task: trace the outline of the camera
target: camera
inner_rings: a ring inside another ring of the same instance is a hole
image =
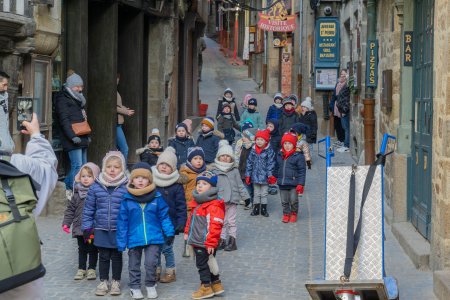
[[[323,10],[323,11],[326,16],[330,16],[332,14],[332,10],[331,6],[325,6]]]

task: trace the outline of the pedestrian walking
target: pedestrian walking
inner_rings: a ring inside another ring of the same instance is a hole
[[[74,191],[71,199],[66,208],[62,225],[62,229],[68,234],[70,233],[70,229],[72,226],[72,237],[77,239],[78,247],[78,270],[73,280],[81,280],[85,278],[88,280],[96,280],[96,269],[98,258],[98,250],[93,243],[88,243],[85,239],[81,228],[82,222],[82,215],[84,207],[84,203],[88,193],[90,186],[94,183],[100,172],[99,168],[96,164],[89,162],[82,166],[80,170],[75,177]]]
[[[318,131],[317,115],[315,111],[311,101],[312,101],[310,97],[306,97],[306,99],[301,103],[301,107],[300,122],[308,126],[309,126],[309,130],[306,134],[306,140],[310,146],[310,150],[312,150],[312,145],[316,143],[317,141],[317,129]]]
[[[253,146],[255,142],[255,136],[257,129],[253,128],[253,124],[250,122],[245,122],[242,127],[242,137],[236,142],[235,149],[235,162],[238,168],[240,174],[241,180],[245,185],[247,189],[251,199],[246,199],[243,204],[244,204],[244,209],[248,210],[252,208],[254,192],[253,194],[253,185],[251,182],[248,186],[245,179],[245,175],[247,164],[247,160]]]
[[[125,116],[130,117],[134,115],[135,111],[127,107],[122,104],[122,97],[117,90],[117,114],[116,137],[116,145],[119,151],[121,151],[127,163],[128,157],[128,152],[129,150],[127,142],[126,137],[123,130],[123,125],[125,120],[124,118]],[[119,85],[120,78],[120,74],[117,74],[117,85]]]
[[[169,216],[175,231],[175,235],[183,233],[187,218],[187,211],[185,193],[183,186],[184,181],[180,178],[180,174],[176,168],[177,164],[177,159],[174,148],[168,147],[159,157],[156,166],[152,167],[153,180],[156,186],[156,190],[161,194],[166,203],[169,207]],[[157,281],[164,283],[168,283],[176,281],[176,270],[175,257],[173,248],[173,244],[164,243],[160,249],[160,253],[156,273]],[[161,266],[161,254],[163,254],[165,258],[165,272],[161,277],[160,275],[162,270]]]
[[[217,177],[212,173],[207,171],[200,174],[196,180],[196,188],[193,194],[194,199],[191,205],[195,208],[189,217],[185,229],[184,238],[194,249],[196,265],[200,276],[201,283],[199,289],[192,294],[192,299],[203,299],[212,297],[223,293],[224,289],[219,277],[219,272],[215,258],[216,250],[218,246],[224,220],[225,209],[224,202],[218,198]],[[209,267],[214,265],[214,268]]]
[[[252,149],[247,160],[247,164],[245,178],[247,185],[253,184],[254,193],[253,204],[253,210],[251,214],[253,217],[260,214],[268,218],[267,206],[268,184],[276,184],[276,179],[273,175],[275,166],[275,154],[270,146],[270,132],[267,130],[258,130],[255,136],[255,144]]]
[[[303,195],[306,175],[305,160],[304,155],[300,152],[296,151],[297,136],[292,133],[285,133],[282,138],[282,150],[277,154],[278,170],[278,177],[277,181],[280,191],[280,195],[283,212],[282,222],[286,223],[290,222],[294,223],[297,221],[299,201],[298,198]]]
[[[218,146],[220,139],[214,132],[215,122],[213,118],[209,117],[205,117],[201,122],[201,129],[198,136],[196,146],[202,148],[204,152],[204,159],[207,164],[214,162],[215,157],[218,150]]]
[[[198,77],[198,81],[199,81],[203,80],[201,79],[203,62],[203,56],[202,54],[203,52],[206,48],[206,44],[203,36],[198,39]]]
[[[248,100],[248,106],[246,110],[242,113],[241,120],[241,125],[240,123],[241,127],[245,122],[250,121],[252,122],[255,128],[259,129],[263,129],[265,128],[261,114],[257,111],[257,99],[253,98],[252,98]]]
[[[283,111],[280,117],[279,124],[279,132],[280,136],[284,136],[284,133],[288,132],[293,125],[299,122],[299,117],[295,109],[295,105],[296,105],[295,99],[287,98],[286,97],[283,101]]]
[[[66,194],[69,200],[71,197],[74,177],[78,173],[81,166],[87,162],[87,149],[90,142],[90,135],[85,133],[76,133],[72,125],[87,121],[87,115],[85,110],[86,100],[82,92],[84,87],[82,78],[78,74],[74,73],[67,77],[62,91],[58,92],[55,96],[54,100],[55,118],[60,139],[63,149],[68,155],[70,162],[70,170],[65,178],[66,190]]]
[[[147,144],[145,147],[137,149],[136,154],[140,156],[140,158],[141,162],[145,162],[152,166],[156,165],[157,159],[158,161],[158,157],[163,151],[163,149],[160,136],[159,129],[155,128],[153,129],[152,130],[151,135],[148,137]]]
[[[221,99],[219,97],[216,115],[216,119],[217,119],[223,110],[223,104],[227,103],[228,104],[229,104],[231,108],[231,112],[233,116],[236,121],[240,121],[241,120],[238,109],[233,92],[231,88],[226,88]]]
[[[350,145],[350,90],[347,83],[347,70],[341,70],[339,81],[336,86],[335,90],[334,113],[336,115],[340,118],[342,128],[344,132],[344,145],[336,150],[339,152],[348,152]]]
[[[231,106],[227,103],[222,104],[223,109],[221,113],[217,118],[218,122],[218,130],[222,132],[224,134],[225,138],[229,143],[231,146],[234,142],[235,137],[235,133],[234,129],[240,130],[240,126],[239,125],[234,118],[233,114],[231,112]]]
[[[163,244],[172,245],[174,240],[174,229],[169,216],[169,208],[154,184],[150,164],[143,162],[138,162],[133,167],[127,187],[128,192],[124,194],[117,220],[117,243],[118,251],[123,252],[128,247],[129,262],[128,260],[130,294],[133,299],[143,299],[143,295],[141,289],[141,261],[142,255],[144,252],[145,285],[148,299],[153,299],[157,298],[156,283],[156,270],[160,252],[160,249]]]
[[[237,212],[237,207],[241,200],[247,203],[250,201],[250,196],[241,179],[239,171],[236,164],[232,147],[228,144],[226,140],[221,140],[214,164],[211,168],[212,172],[217,175],[218,179],[217,186],[219,190],[218,194],[219,198],[223,200],[225,204],[225,217],[218,250],[232,251],[237,250],[236,240],[237,236],[236,216]]]
[[[283,103],[283,97],[281,93],[276,93],[273,99],[274,102],[275,103],[270,106],[266,116],[266,122],[267,124],[268,120],[279,120],[283,110],[283,106],[282,101]]]
[[[174,137],[168,140],[168,147],[174,147],[177,159],[177,164],[176,168],[179,169],[182,164],[187,161],[187,156],[188,148],[194,147],[195,145],[193,138],[189,134],[188,127],[185,122],[181,122],[176,125],[175,129],[176,133]]]
[[[100,283],[97,287],[95,293],[98,296],[103,296],[110,292],[110,295],[121,295],[120,283],[122,270],[122,254],[118,249],[116,237],[117,231],[117,219],[121,203],[124,196],[127,191],[126,186],[128,180],[125,174],[125,160],[120,151],[110,151],[104,157],[102,163],[102,171],[94,183],[89,189],[82,216],[82,229],[86,240],[93,240],[94,245],[99,249],[99,267]],[[112,271],[112,280],[109,285],[109,276],[110,264]]]

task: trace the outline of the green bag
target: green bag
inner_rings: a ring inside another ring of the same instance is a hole
[[[41,261],[41,246],[34,217],[32,212],[35,207],[37,202],[37,198],[34,186],[30,176],[21,172],[7,161],[0,160],[0,293],[4,292],[35,280],[45,275],[45,269]]]

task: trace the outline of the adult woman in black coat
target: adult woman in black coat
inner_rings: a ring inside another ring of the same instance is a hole
[[[86,100],[82,94],[83,86],[83,81],[79,75],[74,73],[67,78],[67,79],[62,91],[55,95],[54,104],[56,119],[58,126],[59,137],[64,151],[68,154],[70,161],[70,170],[65,180],[66,190],[72,190],[74,177],[78,172],[82,165],[87,162],[87,150],[90,139],[88,135],[77,136],[72,128],[72,124],[83,122],[86,118],[86,114],[84,108],[86,104]]]

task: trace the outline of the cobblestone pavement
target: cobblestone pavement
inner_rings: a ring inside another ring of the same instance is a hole
[[[304,197],[300,204],[300,217],[297,223],[282,224],[281,220],[282,212],[278,195],[269,197],[268,209],[270,217],[252,217],[240,206],[238,210],[237,222],[238,230],[238,250],[233,252],[219,252],[217,256],[222,280],[226,291],[223,295],[215,298],[234,299],[309,299],[309,295],[304,286],[304,281],[323,277],[323,271],[325,168],[325,161],[317,156],[317,147],[315,146],[313,157],[313,169],[308,171]],[[73,281],[77,268],[77,251],[76,240],[60,230],[62,217],[58,218],[39,218],[38,224],[43,244],[43,257],[47,272],[44,279],[46,299],[103,299],[93,295],[98,281]],[[216,46],[211,40],[207,40],[208,47],[204,54],[203,79],[200,92],[205,102],[211,103],[208,112],[215,114],[217,99],[226,87],[231,86],[240,102],[244,93],[251,92],[258,96],[260,112],[265,116],[271,97],[260,94],[255,89],[256,83],[250,80],[244,80],[247,71],[246,67],[229,66]],[[416,270],[391,233],[390,228],[386,225],[385,260],[387,274],[395,276],[399,281],[401,299],[435,299],[432,289],[432,272]],[[174,244],[177,267],[177,282],[169,284],[158,284],[157,288],[159,299],[189,299],[191,293],[199,286],[199,278],[193,260],[181,256],[183,241],[179,235]],[[130,299],[128,288],[127,254],[124,254],[124,265],[122,275],[122,295],[114,297],[102,297],[106,299]],[[348,153],[342,154],[338,153],[332,163],[336,165],[348,165],[354,162]]]

